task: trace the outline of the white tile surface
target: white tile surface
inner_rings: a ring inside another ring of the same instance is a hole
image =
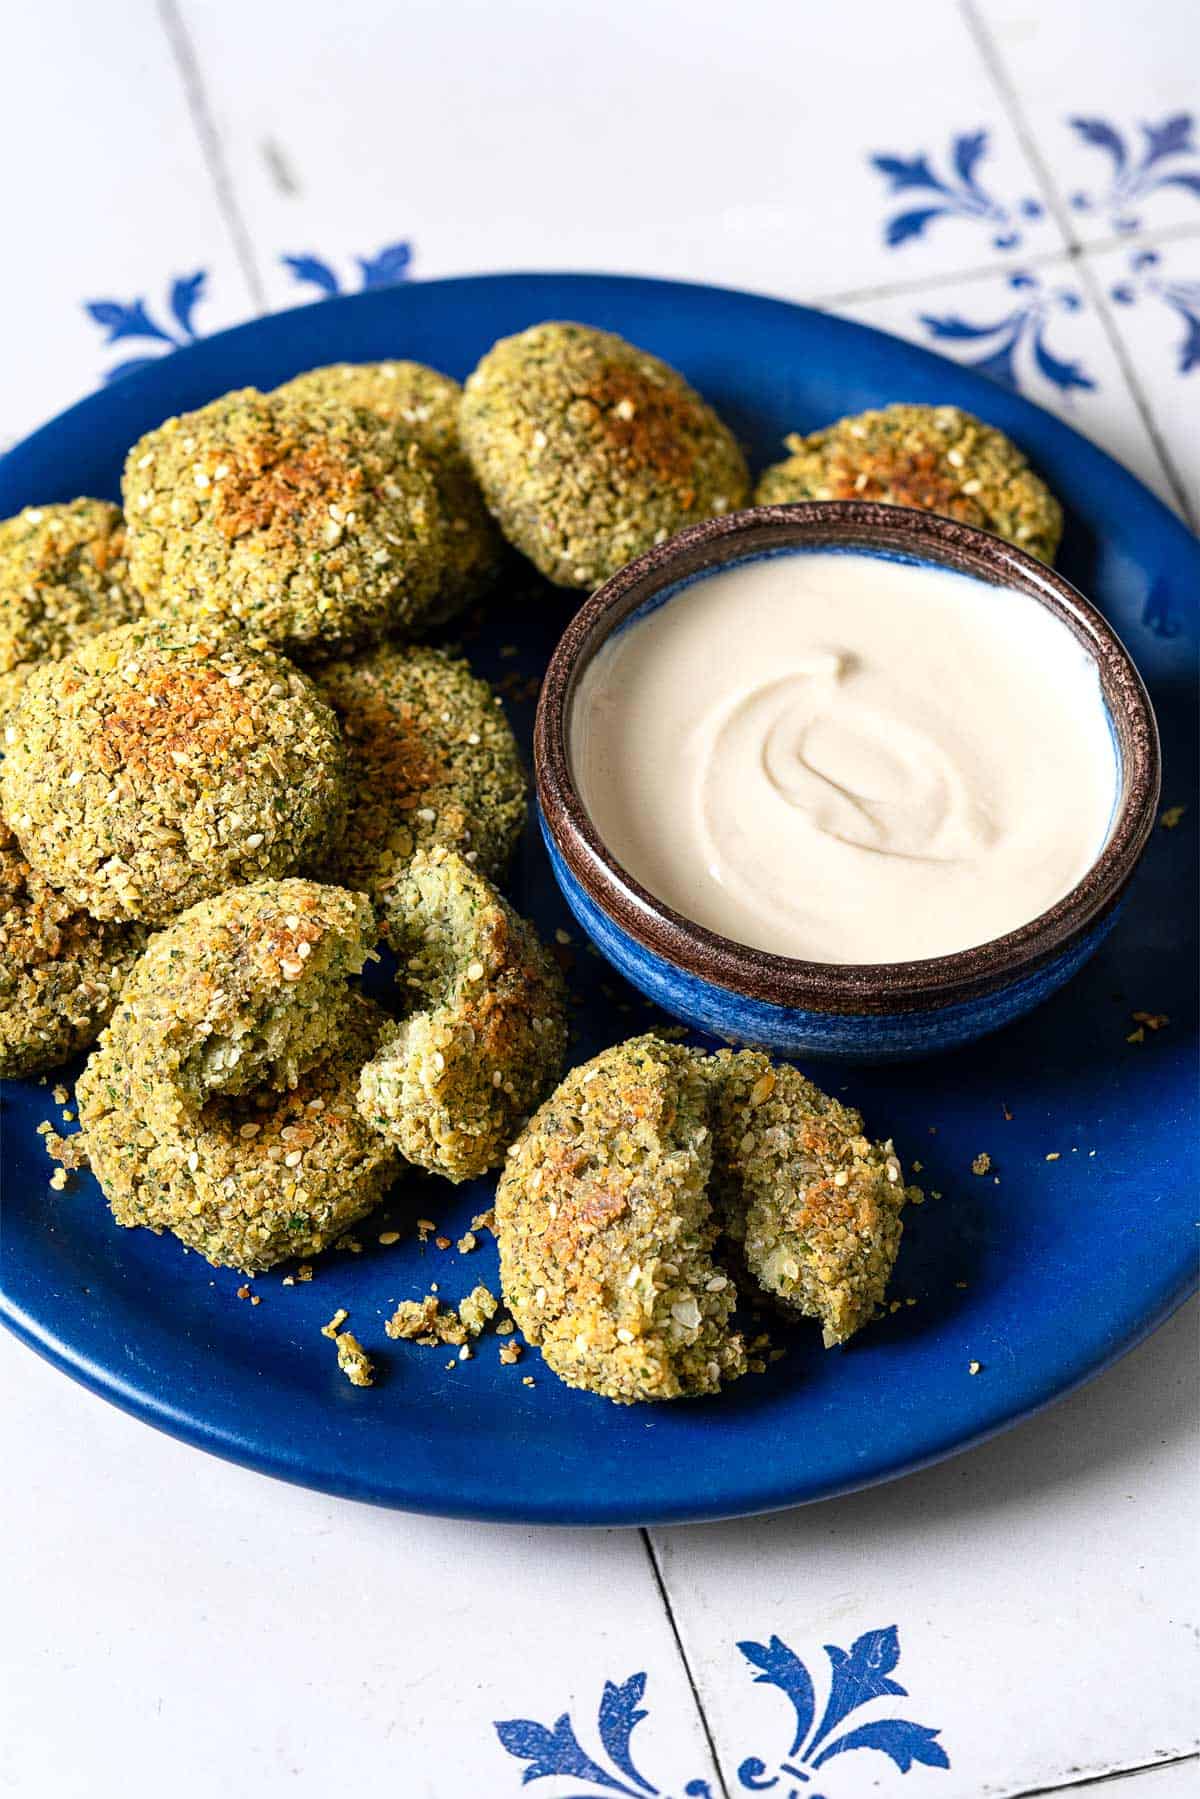
[[[1139,12],[1123,0],[972,0],[1018,94],[1021,107],[1080,241],[1091,242],[1122,230],[1196,223],[1200,216],[1200,92],[1197,81],[1196,9],[1191,0],[1157,0]],[[1154,156],[1155,144],[1178,146],[1167,154]],[[1118,173],[1118,152],[1125,159]]]
[[[156,341],[134,336],[108,347],[82,302],[139,298],[167,329],[171,280],[206,270],[195,326],[207,333],[252,311],[247,260],[279,306],[314,294],[279,259],[311,252],[344,288],[360,285],[359,258],[408,240],[418,275],[521,266],[600,267],[682,275],[809,298],[869,290],[852,315],[972,359],[1000,340],[934,340],[921,316],[997,322],[1043,298],[1045,349],[1095,384],[1066,390],[1037,368],[1029,320],[1013,361],[1019,383],[1167,494],[1162,465],[1094,300],[1063,261],[1058,226],[1019,209],[1038,187],[973,33],[951,0],[819,9],[700,0],[684,13],[666,0],[413,4],[179,0],[232,190],[219,199],[161,13],[149,0],[100,11],[48,0],[7,20],[8,80],[0,132],[10,170],[36,159],[36,180],[9,183],[7,241],[23,251],[4,285],[0,441],[16,436]],[[703,1728],[639,1537],[510,1531],[386,1515],[259,1480],[161,1438],[86,1395],[6,1339],[0,1341],[0,1406],[22,1459],[0,1502],[6,1585],[0,1673],[0,1790],[44,1799],[314,1793],[370,1784],[415,1799],[517,1794],[524,1766],[497,1742],[494,1719],[571,1720],[595,1757],[603,1682],[648,1674],[636,1763],[664,1796],[713,1778]],[[895,1623],[906,1698],[872,1703],[939,1730],[952,1766],[900,1773],[878,1752],[843,1755],[798,1793],[1002,1796],[1181,1753],[1194,1742],[1194,1318],[1179,1320],[1088,1391],[1015,1434],[904,1484],[780,1518],[654,1536],[732,1797],[749,1756],[776,1774],[789,1741],[783,1695],[754,1682],[736,1643],[777,1633],[820,1675],[823,1648]],[[990,41],[1064,202],[1080,187],[1102,202],[1108,160],[1062,123],[1069,114],[1102,118],[1126,134],[1195,103],[1199,16],[1181,0],[1158,0],[1149,20],[1113,0],[979,0]],[[1200,280],[1196,239],[1161,245],[1162,263],[1139,272],[1136,304],[1110,309],[1150,415],[1200,505],[1193,382],[1176,367],[1184,322],[1151,284]],[[949,181],[954,138],[987,130],[975,180],[1008,216],[947,212],[888,248],[887,222],[946,202],[926,184],[889,191],[870,156],[927,157],[934,177]],[[1126,1777],[1098,1790],[1120,1799],[1180,1799],[1197,1785],[1192,1763]],[[1154,231],[1195,221],[1200,204],[1186,187],[1146,191],[1137,215]],[[1111,206],[1066,215],[1091,241],[1114,229]],[[1126,277],[1128,248],[1091,259],[1105,292]],[[565,1799],[588,1784],[547,1778],[533,1792]],[[231,205],[249,228],[248,254],[230,236]],[[1041,290],[1008,285],[1032,259]]]
[[[1190,502],[1194,519],[1200,520],[1200,230],[1196,235],[1154,245],[1130,245],[1091,257],[1115,327],[1125,345],[1139,385]]]
[[[1171,487],[1143,417],[1125,379],[1105,323],[1075,265],[1064,259],[1017,276],[1031,285],[1013,286],[1013,274],[999,272],[917,293],[893,293],[838,306],[837,310],[972,366],[1012,348],[1007,365],[1020,392],[1097,442],[1170,504],[1174,503]],[[1038,366],[1038,342],[1060,375],[1056,382]],[[955,337],[946,332],[961,327],[988,332],[977,337]],[[1089,385],[1062,385],[1071,380]]]
[[[670,0],[577,0],[573,3],[420,0],[399,10],[378,0],[308,15],[306,31],[291,30],[288,0],[263,0],[239,19],[237,57],[228,55],[228,7],[219,0],[184,0],[183,9],[253,233],[264,253],[272,302],[284,305],[299,295],[277,259],[320,245],[342,265],[392,239],[412,240],[415,271],[427,276],[496,268],[596,268],[674,275],[801,296],[987,264],[1014,222],[948,214],[933,220],[924,235],[889,251],[881,239],[888,218],[948,203],[944,197],[913,187],[892,198],[868,155],[927,156],[949,181],[951,138],[984,129],[992,139],[977,179],[1009,209],[1035,190],[972,39],[954,5],[923,6],[918,19],[884,0],[845,9],[697,0],[683,12]],[[1025,250],[1061,248],[1059,233],[1045,217],[1023,227]],[[293,191],[280,191],[281,162]]]
[[[916,1768],[902,1785],[911,1799],[968,1799],[1024,1792],[1196,1749],[1197,1547],[1193,1510],[1180,1499],[1194,1484],[1198,1440],[1192,1363],[1198,1314],[1193,1302],[1153,1339],[1093,1385],[1003,1439],[901,1483],[773,1518],[654,1533],[682,1638],[734,1792],[741,1758],[754,1754],[774,1772],[790,1744],[788,1702],[773,1687],[753,1685],[735,1643],[778,1635],[809,1665],[822,1700],[825,1643],[846,1647],[863,1632],[896,1624],[902,1653],[895,1673],[909,1697],[874,1701],[864,1718],[903,1716],[940,1731],[950,1770]],[[828,1772],[830,1794],[899,1790],[899,1779],[882,1756],[853,1754],[844,1787]]]
[[[0,1657],[0,1792],[46,1799],[213,1799],[213,1794],[329,1795],[353,1784],[407,1799],[457,1799],[471,1791],[497,1798],[520,1791],[522,1765],[500,1747],[493,1720],[527,1716],[551,1726],[560,1712],[571,1711],[582,1741],[596,1751],[596,1709],[605,1680],[647,1670],[647,1719],[635,1740],[639,1762],[665,1786],[712,1775],[704,1735],[638,1533],[538,1532],[422,1519],[332,1500],[247,1473],[171,1441],[87,1395],[5,1336],[0,1343],[0,1411],[21,1451],[20,1479],[5,1481],[3,1540],[21,1552],[7,1558]]]
[[[1164,1764],[1114,1778],[1102,1788],[1096,1799],[1195,1799],[1200,1789],[1200,1763],[1193,1758]]]
[[[41,0],[5,12],[4,97],[0,136],[6,170],[3,329],[0,335],[0,448],[97,386],[108,370],[127,358],[169,349],[161,339],[128,336],[106,346],[107,332],[83,312],[85,301],[144,302],[153,321],[172,338],[185,336],[169,307],[172,280],[207,270],[207,290],[195,309],[195,325],[206,333],[248,316],[251,297],[217,205],[153,0],[135,0],[110,8],[79,6],[68,0]]]

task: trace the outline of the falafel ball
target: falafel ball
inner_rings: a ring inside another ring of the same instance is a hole
[[[790,1309],[821,1321],[826,1348],[844,1342],[867,1322],[883,1298],[902,1235],[901,1211],[910,1195],[891,1142],[879,1143],[866,1138],[861,1114],[823,1093],[789,1064],[775,1064],[762,1052],[724,1050],[706,1061],[705,1074],[715,1094],[713,1199],[725,1230],[741,1247],[747,1268],[757,1281]]]
[[[75,907],[30,867],[8,827],[0,819],[0,1076],[7,1078],[41,1072],[57,1067],[94,1040],[114,1008],[127,974],[144,947],[145,931],[141,926],[99,922]]]
[[[489,685],[472,674],[466,662],[425,647],[382,645],[354,657],[322,665],[312,674],[318,691],[339,717],[348,752],[349,805],[345,826],[328,865],[328,877],[382,902],[418,848],[442,844],[459,851],[481,874],[500,879],[508,865],[526,815],[526,775],[512,731]]]
[[[143,606],[127,580],[124,518],[119,508],[106,501],[82,498],[70,502],[26,507],[21,513],[0,522],[0,718],[11,709],[32,667],[43,660],[58,660],[90,636],[139,616]]]
[[[495,1197],[503,1295],[517,1323],[560,1379],[623,1403],[712,1393],[747,1369],[743,1339],[729,1327],[736,1296],[734,1283],[711,1258],[719,1227],[707,1195],[711,1166],[710,1091],[698,1057],[683,1047],[647,1035],[615,1046],[572,1071],[536,1114],[510,1152]]]
[[[496,343],[466,382],[460,415],[460,436],[490,508],[506,537],[552,581],[567,588],[593,588],[636,555],[697,520],[737,508],[745,502],[750,478],[738,443],[716,414],[672,367],[612,333],[573,323],[543,323]]]
[[[954,406],[896,404],[846,418],[807,436],[792,434],[785,439],[791,455],[763,472],[754,495],[755,504],[777,504],[813,500],[860,499],[929,510],[996,534],[1051,564],[1062,536],[1063,516],[1059,502],[1007,435]]]
[[[447,620],[491,589],[501,569],[505,552],[504,542],[492,520],[459,441],[458,417],[462,388],[453,379],[419,362],[401,361],[358,364],[341,363],[307,371],[276,389],[275,393],[303,405],[328,399],[372,412],[416,442],[428,456],[448,523],[445,577],[441,594],[425,611],[420,622],[424,629]]]
[[[362,1071],[359,1102],[362,1115],[412,1162],[459,1183],[501,1163],[508,1145],[563,1069],[567,1038],[565,993],[561,972],[526,920],[519,917],[491,884],[453,851],[439,846],[418,852],[387,899],[385,932],[400,961],[399,978],[408,990],[409,1013]]]
[[[244,388],[161,425],[138,441],[128,454],[123,481],[130,576],[151,614],[233,619],[253,637],[302,657],[332,654],[412,625],[437,601],[446,580],[448,529],[431,464],[423,451],[372,412],[330,400],[296,400]]]
[[[296,878],[234,889],[191,908],[152,941],[128,980],[117,1010],[76,1086],[79,1115],[89,1159],[119,1224],[169,1231],[213,1262],[253,1273],[292,1256],[313,1256],[378,1204],[400,1165],[395,1151],[361,1121],[354,1105],[360,1069],[377,1047],[386,1016],[349,985],[370,952],[374,934],[373,911],[364,897]]]
[[[0,769],[0,803],[31,864],[72,902],[99,918],[164,923],[189,905],[235,884],[289,872],[326,856],[346,804],[345,752],[336,719],[305,676],[274,651],[253,651],[233,631],[141,620],[91,639],[69,657],[33,671],[4,732],[7,753]]]

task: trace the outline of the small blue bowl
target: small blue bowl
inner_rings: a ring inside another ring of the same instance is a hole
[[[672,1015],[709,1034],[795,1056],[877,1061],[911,1058],[963,1045],[1021,1016],[1054,992],[1085,963],[1110,929],[1155,823],[1160,787],[1159,737],[1149,697],[1123,644],[1097,610],[1057,573],[1000,538],[931,513],[864,502],[814,502],[752,509],[695,525],[629,563],[590,597],[565,630],[543,682],[535,730],[535,768],[540,825],[557,881],[575,917],[602,954],[628,981]],[[1048,911],[1004,937],[944,957],[887,964],[823,964],[784,957],[732,942],[688,920],[655,898],[618,864],[597,834],[573,781],[568,748],[573,694],[583,671],[612,632],[663,601],[668,591],[727,564],[787,549],[838,549],[905,557],[967,574],[1035,597],[1067,625],[1096,662],[1117,754],[1119,788],[1106,843],[1083,879]]]

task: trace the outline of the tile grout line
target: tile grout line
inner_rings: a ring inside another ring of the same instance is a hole
[[[1151,1774],[1156,1770],[1175,1767],[1200,1760],[1200,1756],[1195,1751],[1126,1767],[1116,1768],[1064,1784],[1026,1788],[1007,1796],[1007,1799],[1050,1799],[1054,1795],[1068,1794],[1096,1788],[1138,1775]]]
[[[156,9],[182,82],[186,102],[222,217],[231,239],[236,259],[247,283],[255,310],[261,314],[267,310],[265,291],[246,224],[236,198],[233,183],[212,112],[209,105],[195,52],[176,0],[156,0]]]
[[[1083,242],[1073,241],[1064,249],[1040,251],[1024,259],[1010,258],[929,275],[904,278],[892,282],[833,292],[808,292],[803,303],[825,306],[899,297],[933,290],[961,282],[982,281],[1000,275],[1061,264],[1069,264],[1122,247],[1146,247],[1200,238],[1200,225],[1175,225],[1100,238]]]
[[[1077,244],[1053,178],[1026,117],[1019,96],[995,44],[973,0],[960,0],[961,13],[1009,118],[1010,124],[1043,192],[1043,196],[1079,267],[1081,284],[1085,286],[1160,463],[1176,505],[1182,517],[1191,524],[1195,523],[1186,489],[1135,370],[1124,341],[1117,328],[1085,250]]]
[[[730,1799],[715,1741],[683,1643],[674,1611],[649,1530],[641,1526],[638,1533],[642,1540],[655,1583],[668,1620],[676,1647],[701,1724],[721,1799]]]

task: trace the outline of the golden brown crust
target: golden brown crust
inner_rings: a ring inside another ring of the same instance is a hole
[[[711,1259],[718,1226],[706,1195],[711,1162],[708,1087],[694,1053],[651,1036],[620,1044],[571,1071],[512,1148],[497,1191],[496,1216],[504,1297],[521,1329],[563,1380],[623,1403],[709,1393],[746,1370],[744,1344],[728,1324],[736,1298],[733,1282]]]
[[[957,407],[897,404],[839,420],[807,437],[795,433],[786,439],[790,457],[763,472],[754,495],[756,504],[776,504],[810,500],[865,500],[929,510],[1002,536],[1047,562],[1052,562],[1063,530],[1061,506],[1008,437]]]

